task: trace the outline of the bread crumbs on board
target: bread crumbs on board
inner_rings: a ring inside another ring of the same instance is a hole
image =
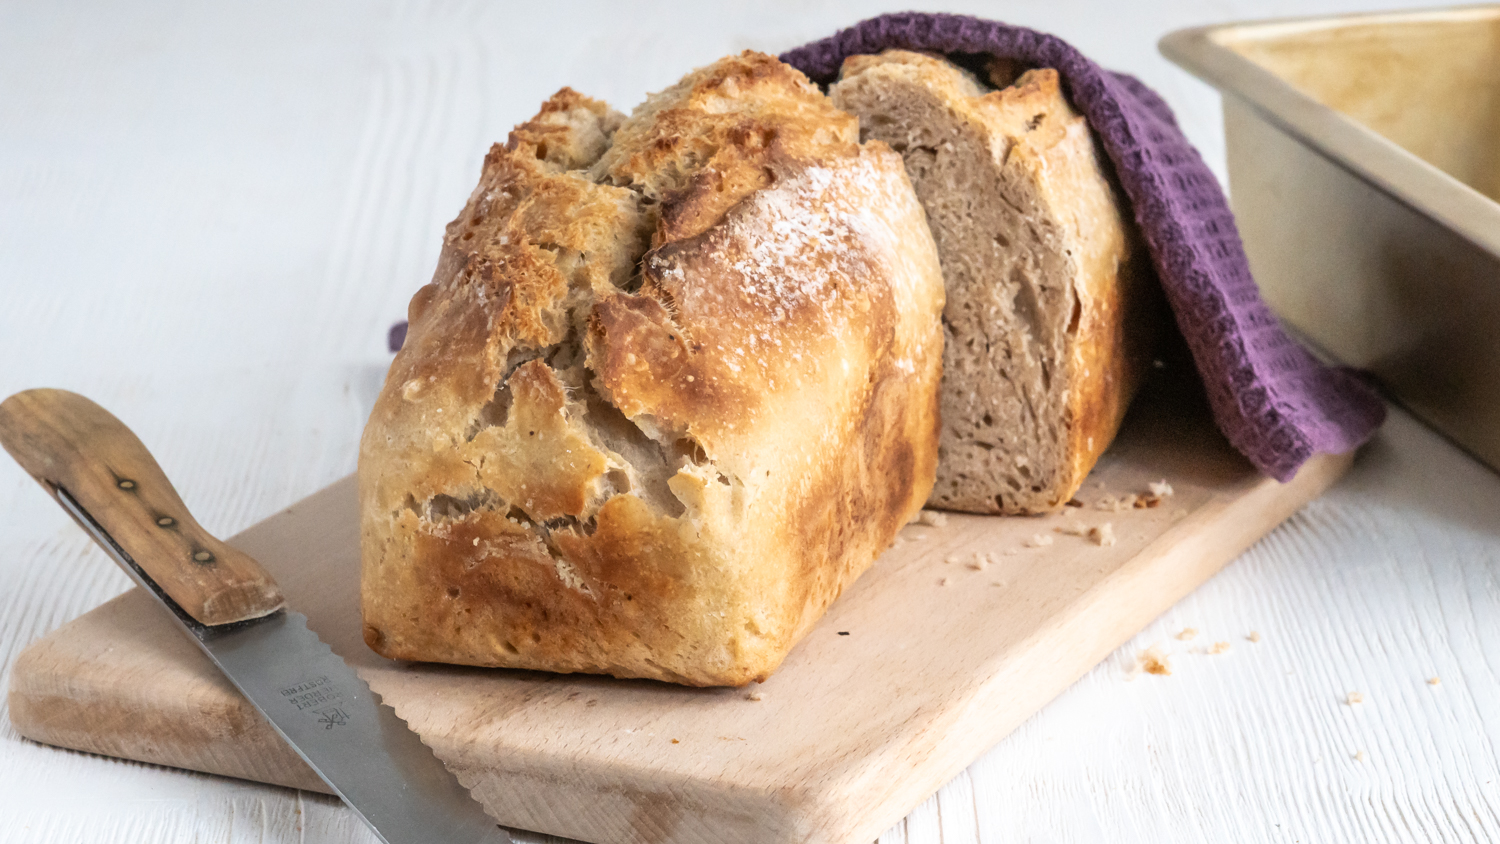
[[[747,696],[747,700],[758,702],[765,700],[765,694],[760,691],[752,691]]]
[[[1112,522],[1108,522],[1095,526],[1091,526],[1073,523],[1069,517],[1068,523],[1054,527],[1054,532],[1065,535],[1084,538],[1098,546],[1112,546],[1117,542]],[[1064,514],[1066,518],[1074,515],[1070,511]]]
[[[1192,639],[1197,635],[1198,631],[1195,628],[1187,627],[1175,635],[1175,638],[1181,641],[1187,641]]]
[[[1346,694],[1344,704],[1351,706],[1364,702],[1364,697],[1362,693],[1357,691],[1351,691]]]
[[[1364,762],[1366,759],[1366,753],[1362,750],[1358,750],[1353,756],[1354,761],[1360,762]]]
[[[1112,523],[1106,522],[1096,527],[1090,528],[1088,532],[1088,538],[1098,546],[1111,546],[1116,543],[1116,539],[1113,529]]]
[[[1246,637],[1249,642],[1256,643],[1261,642],[1261,634],[1257,631],[1252,630]]]
[[[946,526],[948,519],[947,515],[942,512],[924,509],[917,515],[917,522],[923,525],[937,528],[941,528]]]
[[[1158,507],[1175,492],[1170,483],[1164,480],[1149,483],[1145,493],[1129,493],[1121,495],[1103,494],[1094,504],[1095,509],[1110,512],[1118,512],[1136,509],[1150,509]]]
[[[1206,651],[1208,654],[1215,655],[1226,653],[1231,650],[1231,646],[1229,642],[1225,641],[1219,641],[1212,644]]]
[[[1039,533],[1035,534],[1024,543],[1029,548],[1038,548],[1053,545],[1053,540],[1051,536]]]
[[[1435,676],[1430,678],[1426,681],[1428,685],[1433,686],[1439,685],[1441,681],[1439,677]]]

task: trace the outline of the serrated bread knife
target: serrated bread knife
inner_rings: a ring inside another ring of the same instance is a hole
[[[367,685],[307,627],[305,617],[285,607],[279,588],[257,561],[216,539],[197,524],[150,453],[128,428],[101,407],[80,395],[60,390],[40,389],[21,392],[0,403],[0,443],[134,580],[157,599],[180,626],[316,772],[387,844],[498,844],[512,841],[401,719],[376,699]]]

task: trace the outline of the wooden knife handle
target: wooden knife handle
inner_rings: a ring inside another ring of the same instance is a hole
[[[283,607],[281,591],[266,571],[251,557],[220,542],[197,523],[153,457],[133,432],[106,410],[83,396],[62,390],[36,389],[17,393],[0,403],[0,445],[55,498],[64,490],[126,556],[187,614],[203,625],[212,626],[264,617]]]

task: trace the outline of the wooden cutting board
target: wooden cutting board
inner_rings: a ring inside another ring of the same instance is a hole
[[[358,531],[354,479],[344,479],[232,539],[267,566],[311,624],[429,744],[504,825],[595,842],[706,844],[710,842],[870,842],[1176,601],[1331,484],[1349,466],[1349,457],[1318,457],[1287,485],[1260,476],[1221,439],[1196,399],[1158,386],[1138,401],[1127,426],[1077,496],[1084,506],[1046,517],[949,516],[943,526],[914,525],[831,609],[768,682],[748,689],[691,689],[649,681],[393,663],[372,654],[362,643],[357,609]],[[9,694],[11,718],[20,734],[47,744],[314,790],[325,787],[139,590],[120,596],[32,644],[15,664]],[[1175,492],[1154,507],[1112,510],[1105,498],[1144,493],[1164,479]],[[1102,545],[1074,532],[1107,523],[1116,541]]]

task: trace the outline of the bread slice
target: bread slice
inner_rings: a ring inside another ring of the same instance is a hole
[[[447,232],[434,280],[411,300],[409,332],[366,427],[360,454],[365,638],[375,651],[393,658],[659,679],[695,685],[739,685],[768,676],[835,597],[874,561],[931,493],[937,456],[942,284],[936,249],[899,156],[878,141],[860,145],[855,118],[837,111],[803,75],[769,56],[746,52],[695,72],[625,118],[566,88],[487,155],[479,186]]]
[[[990,91],[967,72],[942,59],[910,52],[890,51],[880,55],[849,57],[830,93],[835,104],[859,117],[862,138],[883,140],[900,153],[926,211],[940,253],[947,289],[940,459],[932,506],[979,513],[1039,513],[1059,508],[1071,498],[1116,433],[1149,358],[1155,297],[1153,281],[1084,121],[1064,100],[1055,70],[1030,70],[1008,87]]]

